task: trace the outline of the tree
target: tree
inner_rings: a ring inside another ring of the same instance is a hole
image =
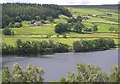
[[[82,22],[83,19],[82,16],[77,16],[77,20],[81,22]]]
[[[19,28],[23,26],[21,22],[18,23],[18,22],[14,24],[14,27]]]
[[[91,84],[102,82],[106,83],[107,82],[112,82],[119,83],[120,82],[119,78],[120,80],[120,74],[119,76],[120,70],[118,65],[117,67],[117,65],[113,67],[110,73],[111,74],[102,73],[101,68],[96,66],[90,65],[91,64],[78,63],[76,67],[77,71],[75,73],[71,72],[68,72],[68,76],[65,78],[66,77],[62,77],[60,80],[61,84],[67,84],[68,82],[73,83],[81,83],[79,84],[83,83],[84,84],[85,82],[89,83],[88,82]]]
[[[89,28],[85,28],[82,30],[86,33],[91,32],[93,30]]]
[[[92,29],[92,30],[94,33],[98,31],[98,28],[95,24]]]
[[[82,33],[82,28],[83,30],[84,26],[81,22],[76,22],[74,25],[74,31],[78,33]]]
[[[67,18],[68,23],[74,23],[78,21],[76,18],[72,17],[71,16],[68,20]]]
[[[51,22],[54,22],[54,18],[50,16],[48,16],[47,19],[48,20]]]
[[[3,30],[3,34],[6,35],[14,35],[14,32],[9,28],[4,28]]]
[[[10,24],[9,23],[13,21],[13,18],[9,17],[8,15],[4,15],[2,18],[2,28],[6,27]]]
[[[55,32],[59,34],[63,34],[61,33],[66,32],[68,31],[68,25],[66,24],[60,23],[56,25],[55,28]]]
[[[2,28],[7,27],[8,27],[8,25],[10,22],[15,20],[16,22],[20,22],[24,20],[29,21],[34,20],[34,19],[38,21],[41,20],[46,20],[48,16],[55,18],[58,18],[60,14],[61,15],[64,15],[70,17],[72,16],[71,12],[66,8],[65,7],[51,4],[41,4],[43,5],[39,4],[32,4],[16,3],[7,3],[2,5],[3,10],[4,10],[2,15],[3,15],[2,19],[3,23],[2,24]],[[51,18],[50,21],[52,20]]]
[[[21,22],[22,21],[20,17],[19,16],[15,16],[17,17],[13,20],[16,22]]]
[[[2,82],[8,83],[19,82],[23,83],[24,82],[29,82],[27,83],[34,82],[43,82],[44,80],[43,76],[44,72],[45,72],[43,68],[38,68],[35,66],[36,67],[32,67],[32,65],[28,64],[28,65],[25,70],[22,70],[22,69],[19,64],[14,64],[13,69],[11,69],[8,67],[4,67],[3,71],[2,72]]]
[[[10,28],[14,28],[14,22],[10,22],[8,26]]]
[[[109,30],[111,33],[116,29],[114,27],[110,27]]]
[[[39,21],[40,21],[41,17],[40,19],[40,16],[36,16],[36,20]]]

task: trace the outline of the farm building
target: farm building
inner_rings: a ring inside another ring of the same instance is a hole
[[[29,25],[31,26],[43,26],[43,23],[41,21],[37,21],[32,24]]]

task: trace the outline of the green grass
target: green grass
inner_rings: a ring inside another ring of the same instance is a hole
[[[21,39],[23,41],[28,41],[26,40],[31,41],[41,41],[46,40],[44,41],[52,40],[56,42],[67,43],[65,44],[72,45],[73,42],[81,39],[79,38],[49,38],[51,39],[45,38],[28,38],[24,37],[26,38],[6,38],[2,41],[10,45],[15,45],[17,39]]]
[[[85,22],[81,22],[85,25],[86,28],[91,28],[95,25],[94,24],[98,26],[98,32],[105,33],[110,33],[109,28],[111,27],[115,27],[113,28],[118,29],[118,24],[105,23],[98,23],[96,22],[93,24],[90,22],[83,21]]]
[[[109,31],[108,31],[110,27],[114,27],[114,28],[118,29],[118,25],[114,25],[106,24],[98,24],[98,30],[99,28],[98,32],[111,32]]]
[[[55,21],[54,19],[55,23],[58,23],[56,24],[61,23],[67,23],[67,20],[65,19],[55,19]]]
[[[40,26],[34,27],[30,27],[16,28],[11,28],[14,32],[16,35],[32,35],[45,34],[56,34],[54,31],[54,26],[50,24],[48,25]]]
[[[93,9],[89,8],[91,9],[87,8],[74,8],[72,7],[70,8],[69,9],[74,16],[83,15],[92,14],[96,14],[101,15],[105,13],[96,9]]]
[[[22,39],[24,41],[28,40],[33,41],[40,41],[44,40],[48,41],[49,39],[50,38],[45,38],[47,34],[52,35],[50,39],[51,40],[52,40],[56,42],[60,42],[65,43],[71,46],[73,42],[81,39],[87,39],[104,38],[110,38],[114,39],[115,43],[118,44],[118,39],[119,39],[117,34],[113,33],[110,33],[110,31],[108,31],[111,26],[115,28],[118,28],[118,22],[117,24],[118,14],[112,10],[102,9],[83,8],[76,8],[70,7],[68,8],[75,17],[81,15],[89,15],[87,14],[95,15],[99,15],[99,16],[95,18],[95,17],[90,16],[90,20],[89,18],[88,20],[81,22],[86,26],[84,27],[91,28],[95,25],[94,24],[98,26],[98,33],[90,34],[80,34],[72,32],[68,33],[66,33],[66,34],[68,38],[61,38],[63,37],[61,34],[60,38],[57,38],[56,36],[56,32],[55,34],[54,29],[56,24],[45,24],[44,26],[34,27],[30,27],[29,25],[30,21],[23,21],[23,28],[10,28],[15,32],[15,36],[3,36],[3,40],[2,41],[6,43],[11,45],[15,45],[16,40],[18,39]],[[58,19],[57,17],[54,21],[57,23],[67,23],[66,18],[68,18],[68,17],[61,15],[60,15]],[[112,14],[112,16],[108,16],[106,15],[106,11],[111,14]],[[0,30],[1,33],[3,31],[1,30]],[[103,18],[100,17],[103,16]]]
[[[45,41],[48,41],[48,40],[53,40],[54,42],[61,42],[61,43],[64,43],[69,45],[72,46],[73,42],[80,40],[80,39],[96,39],[96,37],[93,35],[93,36],[90,36],[88,37],[89,34],[83,35],[82,33],[81,36],[77,38],[57,38],[55,37],[54,38],[52,37],[52,38],[39,38],[39,37],[12,37],[11,39],[10,37],[7,37],[3,39],[3,42],[7,43],[7,44],[14,45],[16,44],[16,41],[17,39],[21,39],[22,41],[27,41],[28,40],[28,41],[42,41],[45,40]],[[118,39],[113,38],[115,41],[116,44],[118,44]],[[109,37],[107,37],[108,39]],[[97,37],[100,38],[100,37]],[[98,35],[99,36],[99,35]]]
[[[96,18],[91,18],[88,20],[86,21],[91,22],[99,22],[102,23],[100,22],[105,23],[114,24],[118,24],[118,22],[111,21],[100,18],[98,18],[94,17]]]

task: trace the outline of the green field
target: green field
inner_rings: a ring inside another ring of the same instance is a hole
[[[55,34],[54,30],[54,26],[50,24],[46,25],[37,27],[30,27],[16,28],[12,28],[12,29],[16,35],[33,35],[46,34]]]
[[[51,40],[52,40],[56,42],[60,42],[65,43],[71,46],[73,42],[81,39],[87,39],[104,38],[110,38],[114,39],[116,44],[118,44],[118,38],[119,40],[118,34],[114,32],[112,34],[109,30],[110,27],[118,28],[118,23],[117,21],[118,17],[118,13],[115,12],[111,10],[105,9],[83,8],[67,7],[75,17],[80,15],[84,16],[88,16],[88,14],[94,15],[98,15],[98,17],[96,17],[90,16],[89,19],[82,22],[85,26],[85,27],[90,28],[91,28],[95,25],[94,24],[98,26],[98,30],[99,29],[97,33],[87,34],[80,34],[72,32],[68,33],[66,33],[67,37],[68,38],[63,38],[62,34],[61,36],[60,34],[59,39],[56,35],[58,34],[54,32],[55,25],[58,23],[64,23],[68,22],[66,20],[67,17],[63,15],[60,15],[59,18],[54,19],[55,24],[44,24],[43,26],[31,27],[29,25],[30,21],[24,21],[23,23],[23,27],[21,28],[10,28],[14,31],[15,35],[16,36],[4,36],[3,34],[3,39],[2,41],[6,43],[11,45],[15,45],[16,40],[18,39],[22,39],[24,41],[28,40],[32,41],[36,40],[34,41]],[[107,12],[108,13],[112,14],[112,16],[107,16]],[[47,38],[47,35],[51,35],[51,37],[49,38]],[[0,32],[2,31],[1,29]]]

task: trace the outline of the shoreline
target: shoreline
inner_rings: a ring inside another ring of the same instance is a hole
[[[113,50],[120,50],[120,48],[109,48],[111,49],[107,49],[103,50],[101,49],[93,51],[80,52],[73,52],[75,51],[71,52],[73,51],[68,52],[70,51],[66,52],[60,52],[47,54],[36,54],[38,55],[34,54],[24,54],[18,55],[20,54],[15,54],[3,55],[0,57],[7,57],[11,56],[15,57],[13,56],[17,57],[15,56],[21,57],[37,57],[41,56],[42,57],[48,55],[53,55],[59,53],[89,53],[102,51]],[[23,55],[24,55],[25,56],[23,56]]]

